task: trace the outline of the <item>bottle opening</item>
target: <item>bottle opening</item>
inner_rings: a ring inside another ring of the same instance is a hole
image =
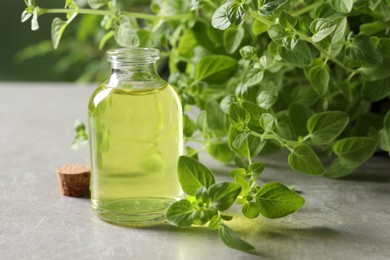
[[[147,63],[151,63],[155,62],[159,59],[160,55],[160,51],[158,49],[150,48],[121,48],[117,49],[107,50],[107,56],[109,61],[114,64],[117,63],[138,64]]]

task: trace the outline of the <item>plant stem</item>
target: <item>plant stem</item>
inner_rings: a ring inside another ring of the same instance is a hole
[[[249,9],[249,12],[251,16],[263,23],[267,25],[268,26],[269,26],[273,25],[273,22],[267,19],[262,16],[261,16],[256,12],[251,9]]]
[[[115,13],[111,11],[107,10],[103,10],[81,9],[77,8],[71,9],[51,9],[39,8],[40,14],[63,14],[76,13],[80,14],[99,15],[105,16],[106,15],[114,15]],[[188,15],[163,16],[159,16],[151,14],[140,13],[132,12],[120,12],[120,15],[122,15],[140,19],[151,20],[151,21],[164,20],[168,21],[169,20],[178,20],[185,19],[189,17]]]

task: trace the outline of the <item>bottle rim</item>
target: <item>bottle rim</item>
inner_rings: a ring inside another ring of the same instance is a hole
[[[135,64],[146,63],[152,63],[157,61],[160,57],[160,52],[158,49],[152,48],[142,48],[138,47],[136,48],[124,48],[112,49],[107,51],[107,58],[110,62],[115,63],[131,63]]]

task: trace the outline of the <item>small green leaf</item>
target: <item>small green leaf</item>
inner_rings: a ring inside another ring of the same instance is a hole
[[[330,78],[328,65],[318,65],[310,68],[308,74],[308,78],[314,90],[321,96],[322,96],[327,92]]]
[[[288,162],[292,169],[302,173],[314,175],[318,175],[323,173],[324,169],[322,164],[317,155],[309,145],[303,144],[297,144],[293,149],[288,158]]]
[[[228,144],[226,143],[221,143],[215,144],[211,143],[207,145],[207,150],[210,155],[219,160],[225,163],[227,163],[231,162],[234,158],[234,154],[230,149]]]
[[[307,129],[311,135],[311,139],[313,143],[321,145],[330,143],[334,140],[341,134],[348,124],[349,120],[348,114],[343,112],[335,111],[324,112],[315,114],[311,117],[309,119],[307,123]]]
[[[263,128],[265,133],[267,133],[271,131],[274,124],[274,119],[272,115],[268,113],[263,113],[260,118],[259,125]]]
[[[362,93],[364,100],[371,102],[378,101],[388,96],[390,96],[390,77],[387,77],[387,78],[375,81],[366,81],[363,86]]]
[[[262,22],[256,19],[255,19],[252,24],[252,31],[255,36],[261,35],[262,34],[266,32],[267,32],[268,26],[269,25],[265,24]]]
[[[361,62],[364,64],[374,65],[378,65],[382,63],[383,59],[383,57],[381,53],[375,45],[374,45],[369,36],[365,35],[357,35],[347,49],[347,54],[352,60],[356,61]]]
[[[250,153],[248,145],[247,139],[243,140],[243,142],[241,146],[238,146],[239,142],[238,139],[242,137],[244,133],[240,133],[235,127],[231,125],[229,129],[228,140],[230,149],[240,156],[245,157],[251,156],[250,155]]]
[[[331,42],[334,44],[341,42],[345,39],[345,37],[347,29],[348,22],[346,18],[345,17],[341,19],[336,28],[333,34]]]
[[[185,156],[180,156],[178,164],[178,168],[179,180],[183,191],[190,195],[194,196],[199,189],[203,186],[207,188],[216,182],[215,181],[214,177],[208,168],[207,168],[202,164],[196,160]]]
[[[223,112],[227,114],[229,113],[230,105],[235,102],[237,101],[235,96],[233,95],[228,95],[226,96],[222,99],[220,103],[220,107]]]
[[[289,49],[285,47],[281,47],[280,51],[280,55],[285,61],[298,66],[306,67],[311,66],[313,62],[312,57],[312,55],[310,49],[304,41],[300,40],[298,40],[298,41],[293,49]]]
[[[248,124],[248,128],[256,132],[260,131],[261,129],[259,126],[259,121],[262,114],[268,112],[265,109],[252,102],[247,101],[243,101],[241,105],[249,114],[250,116],[250,120]]]
[[[185,114],[183,114],[183,132],[186,137],[191,137],[194,133],[196,130],[196,126],[194,122]]]
[[[222,223],[221,217],[218,215],[216,215],[212,217],[209,223],[208,228],[211,230],[218,230],[220,227]]]
[[[54,18],[52,23],[51,30],[51,36],[54,48],[57,49],[58,46],[63,33],[67,25],[67,23],[59,18]]]
[[[216,9],[212,17],[211,23],[213,27],[220,30],[224,30],[228,28],[231,24],[227,16],[227,8],[230,4],[230,2],[227,2],[225,3]]]
[[[251,46],[245,46],[241,48],[239,52],[240,52],[241,57],[246,60],[252,60],[256,58],[257,56],[257,49],[255,47]]]
[[[327,19],[321,18],[317,18],[311,23],[310,28],[310,29],[313,34],[311,38],[313,42],[319,42],[326,38],[328,36],[336,29],[336,25],[334,22]]]
[[[222,224],[219,229],[219,236],[222,241],[229,247],[235,249],[246,252],[249,251],[254,250],[254,247],[245,241],[240,238],[236,233],[227,226],[223,224]]]
[[[283,43],[283,38],[284,38],[289,35],[286,32],[285,28],[284,28],[278,24],[276,24],[270,26],[267,31],[269,36],[272,40],[274,42],[279,45],[282,45]]]
[[[286,28],[290,27],[294,27],[297,23],[297,18],[291,15],[287,12],[284,10],[283,9],[279,16],[279,22],[282,26]]]
[[[241,148],[239,147],[242,147],[244,143],[245,143],[247,147],[247,138],[249,134],[247,133],[243,133],[239,134],[234,140],[233,143],[233,147],[239,149]]]
[[[229,117],[231,125],[235,127],[237,129],[241,131],[246,129],[246,127],[250,120],[250,114],[243,108],[236,103],[232,103],[229,109]]]
[[[236,173],[238,174],[234,175],[234,178],[237,184],[239,184],[241,187],[241,193],[240,191],[239,196],[244,196],[249,192],[250,188],[249,184],[246,179],[245,176],[246,174],[246,170],[244,175],[241,174],[243,173]],[[236,170],[238,170],[237,168]]]
[[[235,25],[239,25],[243,20],[249,8],[248,4],[244,3],[240,3],[234,2],[228,5],[226,9],[226,13],[227,17],[231,24]]]
[[[22,23],[26,21],[31,17],[32,17],[32,13],[30,13],[27,9],[23,11],[21,15],[21,21]]]
[[[107,0],[88,0],[88,5],[93,9],[97,9],[107,4],[108,3]]]
[[[226,114],[222,111],[219,105],[216,101],[212,101],[207,103],[206,110],[206,115],[207,125],[211,131],[212,130],[217,136],[225,135],[227,131],[226,123],[227,119],[227,118]]]
[[[259,203],[255,202],[249,202],[245,204],[244,205],[242,208],[242,212],[244,216],[250,219],[253,219],[258,217],[260,213],[261,207]]]
[[[195,76],[196,80],[201,81],[212,83],[220,83],[224,82],[232,76],[238,67],[237,61],[231,57],[219,55],[210,55],[203,58],[197,63]]]
[[[235,178],[236,174],[237,175],[244,177],[246,176],[246,172],[247,173],[245,168],[238,168],[231,170],[229,173],[230,176],[234,178]]]
[[[99,45],[99,49],[102,50],[107,42],[109,40],[113,37],[115,36],[115,31],[112,30],[110,31],[105,34],[104,35],[101,39]]]
[[[242,80],[243,84],[244,84],[249,87],[256,85],[262,81],[264,75],[264,71],[262,69],[254,67],[250,67],[244,74]]]
[[[370,158],[374,153],[377,146],[376,140],[372,138],[368,137],[349,137],[339,140],[333,147],[333,151],[337,154],[340,159],[341,165],[347,168],[356,168],[362,164]]]
[[[339,12],[342,13],[350,13],[352,9],[353,5],[353,0],[333,0],[329,2],[332,6],[334,8]]]
[[[232,54],[236,52],[240,45],[244,37],[244,35],[245,33],[243,28],[241,27],[237,28],[228,28],[228,29],[224,31],[223,38],[223,44],[225,49],[227,53]]]
[[[123,47],[129,47],[127,48],[135,47],[139,46],[140,41],[138,36],[137,31],[130,22],[122,22],[116,30],[115,33],[115,39],[118,44]]]
[[[302,197],[282,184],[275,182],[271,182],[262,186],[259,190],[256,195],[256,200],[260,206],[260,213],[265,217],[273,219],[283,217],[296,211],[304,205],[305,201]]]
[[[344,177],[352,173],[354,168],[347,168],[342,165],[339,158],[336,158],[331,164],[326,171],[325,170],[324,176],[328,178],[334,178],[332,179],[340,178]]]
[[[195,210],[192,203],[187,200],[181,200],[169,205],[171,206],[167,209],[166,216],[170,224],[180,227],[187,227],[192,225],[193,221],[193,214]]]
[[[38,16],[39,16],[38,13],[38,8],[35,8],[33,12],[33,15],[31,21],[31,30],[34,31],[39,29]]]
[[[262,0],[260,1],[261,5],[259,5],[259,9],[262,13],[267,14],[274,12],[277,9],[288,1],[289,0]]]
[[[250,163],[249,169],[252,173],[252,176],[256,178],[259,177],[264,170],[265,166],[264,163],[259,162],[255,162],[251,164]]]
[[[276,101],[277,100],[277,96],[272,93],[268,91],[261,91],[257,98],[256,99],[257,104],[262,108],[267,109],[271,108]]]
[[[239,184],[230,182],[224,182],[220,183],[211,185],[208,189],[211,201],[211,207],[222,211],[227,209],[230,208],[236,199],[241,190],[241,186]]]

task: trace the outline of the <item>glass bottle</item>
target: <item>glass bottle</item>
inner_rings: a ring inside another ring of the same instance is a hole
[[[91,164],[92,177],[91,182],[91,202],[94,213],[103,220],[117,224],[129,226],[154,224],[164,221],[166,210],[171,203],[179,198],[182,194],[177,175],[177,164],[178,158],[182,153],[183,142],[182,131],[182,110],[180,102],[173,88],[160,78],[156,70],[156,62],[159,58],[159,50],[150,48],[125,48],[108,51],[108,59],[113,66],[108,80],[97,88],[93,93],[90,99],[88,108]]]

